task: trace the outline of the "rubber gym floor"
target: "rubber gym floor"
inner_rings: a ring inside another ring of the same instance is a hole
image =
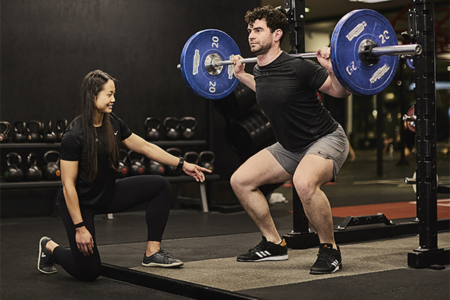
[[[444,270],[408,268],[406,255],[419,247],[419,237],[415,233],[378,239],[340,244],[343,257],[343,269],[335,274],[325,275],[309,275],[309,269],[316,257],[317,248],[289,249],[289,260],[278,262],[236,263],[236,255],[246,252],[260,241],[261,237],[256,227],[245,212],[222,213],[218,212],[201,213],[195,208],[172,210],[166,229],[162,246],[166,250],[185,262],[184,267],[176,269],[144,268],[141,263],[145,245],[145,223],[142,210],[115,214],[113,220],[106,220],[100,215],[96,221],[97,241],[103,261],[103,275],[93,282],[81,282],[73,278],[57,265],[58,273],[51,275],[43,275],[36,269],[39,238],[46,234],[63,246],[67,246],[65,231],[59,218],[45,217],[1,219],[1,299],[234,299],[450,299],[450,266],[446,265]],[[356,151],[356,162],[346,162],[336,183],[327,185],[323,188],[331,203],[335,225],[341,224],[345,217],[383,213],[397,224],[413,221],[415,214],[415,195],[411,186],[403,183],[404,177],[411,177],[415,168],[415,158],[409,158],[409,165],[396,166],[400,158],[397,152],[391,157],[384,155],[384,177],[376,176],[376,151]],[[286,196],[287,202],[271,204],[271,212],[280,234],[285,235],[292,230],[292,189],[286,185],[275,191]],[[438,168],[439,184],[448,184],[450,180],[449,155],[438,152]],[[438,218],[450,218],[450,194],[438,194]],[[450,245],[450,234],[448,227],[438,233],[438,247],[448,249]],[[383,224],[369,226],[388,226]]]

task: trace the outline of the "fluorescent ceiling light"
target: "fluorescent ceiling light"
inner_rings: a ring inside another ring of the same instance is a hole
[[[348,0],[351,2],[355,2],[370,3],[377,3],[390,1],[392,0]]]

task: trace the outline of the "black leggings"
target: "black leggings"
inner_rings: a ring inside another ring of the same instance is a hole
[[[97,214],[101,214],[121,212],[148,201],[145,217],[148,231],[147,241],[161,241],[165,227],[167,222],[170,209],[170,198],[171,190],[170,183],[164,178],[160,176],[148,175],[143,175],[117,180],[109,207],[103,208],[96,208],[80,205],[81,212],[84,224],[92,236],[94,241],[93,255],[85,256],[78,250],[75,235],[76,233],[73,222],[67,208],[62,190],[59,191],[58,198],[59,211],[66,230],[70,246],[70,250],[59,246],[55,248],[53,254],[57,263],[63,267],[69,274],[81,280],[88,281],[94,280],[101,274],[101,261],[97,246],[95,234],[94,217]]]

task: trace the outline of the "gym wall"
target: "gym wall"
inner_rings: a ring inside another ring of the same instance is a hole
[[[240,45],[243,56],[249,56],[246,27],[243,17],[246,11],[259,5],[261,1],[253,0],[236,1],[232,6],[225,0],[212,1],[190,0],[167,1],[159,0],[146,1],[136,0],[38,0],[3,0],[1,4],[1,120],[12,122],[19,120],[29,121],[35,119],[45,122],[65,118],[70,121],[77,115],[79,104],[79,91],[82,80],[89,71],[100,68],[119,80],[115,87],[117,91],[114,112],[128,124],[132,131],[139,135],[144,135],[144,119],[149,116],[163,118],[170,116],[178,117],[191,116],[198,120],[197,139],[208,139],[207,119],[211,117],[216,141],[220,139],[221,116],[210,110],[210,101],[194,95],[185,85],[177,66],[185,42],[196,32],[204,29],[213,28],[225,31]],[[210,150],[221,152],[222,145],[217,149]]]

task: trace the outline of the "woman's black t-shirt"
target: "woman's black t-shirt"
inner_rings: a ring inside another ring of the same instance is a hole
[[[317,91],[324,83],[328,76],[327,71],[320,65],[309,60],[294,58],[283,52],[279,57],[269,64],[263,67],[256,65],[254,69],[254,76],[256,84],[256,94],[257,102],[271,123],[278,142],[286,149],[292,152],[298,152],[316,140],[336,130],[338,124],[332,117],[317,97]]]
[[[64,132],[61,143],[60,159],[68,161],[78,161],[78,175],[76,181],[76,188],[80,204],[91,206],[102,206],[106,204],[113,190],[117,176],[117,172],[109,166],[105,144],[105,133],[102,127],[97,127],[97,165],[98,173],[94,180],[89,180],[85,172],[85,166],[88,162],[84,161],[83,148],[84,143],[82,126],[80,118],[75,118]],[[114,134],[118,143],[130,137],[132,133],[125,123],[119,118],[112,113],[109,114]]]

